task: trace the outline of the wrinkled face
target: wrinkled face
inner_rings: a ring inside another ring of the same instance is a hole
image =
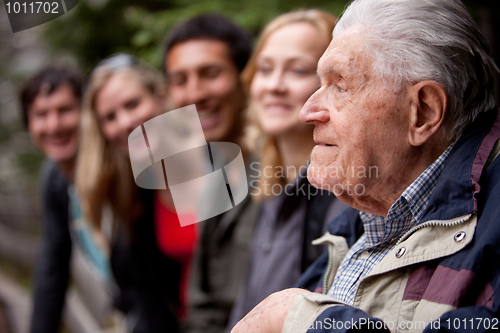
[[[95,107],[101,128],[106,139],[113,145],[120,149],[123,153],[128,155],[128,137],[132,130],[141,125],[145,122],[161,114],[163,108],[164,102],[162,98],[154,95],[150,92],[136,79],[124,74],[117,73],[112,75],[96,95],[95,100]]]
[[[207,141],[230,141],[234,140],[233,134],[244,105],[244,96],[239,79],[239,73],[230,56],[227,44],[221,41],[213,40],[191,40],[174,45],[170,50],[166,58],[166,67],[169,85],[169,95],[176,108],[194,104],[197,108],[203,130]]]
[[[255,111],[258,121],[265,132],[274,136],[293,133],[296,135],[302,133],[310,135],[312,128],[301,123],[299,119],[299,113],[305,102],[319,87],[319,79],[316,73],[317,63],[326,46],[320,38],[318,30],[309,23],[301,22],[287,25],[277,30],[270,35],[256,59],[256,71],[251,84],[251,99],[252,107]]]
[[[410,99],[407,95],[407,89],[394,89],[372,73],[371,66],[372,62],[371,55],[363,47],[364,40],[358,30],[352,29],[334,38],[317,65],[322,87],[310,97],[302,110],[300,116],[303,122],[315,125],[314,139],[317,144],[312,152],[308,178],[314,186],[335,192],[345,203],[368,212],[388,195],[387,191],[403,178],[405,171],[401,169],[410,148],[408,137]]]
[[[50,95],[39,94],[28,109],[28,125],[30,134],[33,141],[37,146],[48,157],[57,163],[63,163],[72,160],[76,155],[78,147],[78,129],[80,120],[81,108],[80,101],[74,94],[72,89],[69,84],[63,84]]]

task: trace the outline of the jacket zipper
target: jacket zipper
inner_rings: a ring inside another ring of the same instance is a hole
[[[333,265],[333,254],[334,250],[333,249],[334,245],[332,244],[328,244],[328,262],[326,271],[325,275],[323,279],[323,294],[326,295],[327,295],[328,291],[328,281],[330,274],[332,274],[331,270]]]
[[[472,215],[473,214],[469,214],[458,220],[451,222],[445,222],[436,220],[430,221],[428,221],[413,227],[409,230],[402,236],[399,239],[395,245],[396,246],[397,246],[410,237],[413,233],[422,228],[430,226],[438,226],[443,227],[450,226],[454,226],[462,223],[469,219]]]

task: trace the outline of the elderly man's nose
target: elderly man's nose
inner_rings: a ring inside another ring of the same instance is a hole
[[[330,116],[328,110],[326,110],[318,103],[317,92],[311,96],[306,102],[302,108],[300,112],[299,117],[300,121],[306,124],[313,124],[316,122],[327,122],[330,120]]]

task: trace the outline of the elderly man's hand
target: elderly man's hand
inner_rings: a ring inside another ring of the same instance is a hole
[[[302,289],[293,288],[274,293],[256,306],[232,329],[231,333],[279,333],[282,331],[284,322],[288,314],[296,296],[309,291]]]

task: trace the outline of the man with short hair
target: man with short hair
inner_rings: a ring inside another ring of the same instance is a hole
[[[200,118],[202,127],[207,141],[220,141],[237,142],[242,133],[242,114],[246,104],[245,96],[239,76],[251,54],[251,36],[247,32],[219,14],[203,14],[195,17],[176,26],[168,35],[165,42],[165,50],[164,67],[169,85],[169,96],[177,109],[195,103]]]
[[[332,191],[344,202],[361,212],[347,211],[331,223],[362,221],[366,232],[349,250],[343,240],[331,235],[323,236],[331,243],[329,260],[320,260],[305,273],[311,276],[322,270],[323,277],[316,290],[325,294],[312,293],[299,289],[289,289],[272,295],[257,306],[234,328],[233,332],[315,332],[363,330],[420,331],[485,331],[499,325],[500,257],[500,159],[496,158],[500,149],[500,119],[493,95],[493,73],[497,69],[490,55],[487,43],[460,0],[353,0],[334,30],[334,38],[317,65],[322,86],[306,103],[300,114],[302,122],[315,125],[314,138],[317,144],[312,152],[308,178],[314,186]]]
[[[243,112],[246,105],[246,99],[239,76],[251,54],[251,39],[250,34],[219,14],[204,14],[192,18],[173,28],[166,38],[165,47],[164,69],[169,86],[169,96],[176,109],[195,103],[206,140],[237,143],[242,149],[245,159],[248,164],[245,148],[241,141],[243,126]],[[226,326],[246,268],[249,249],[259,208],[248,196],[242,203],[225,213],[200,223],[200,242],[193,260],[190,286],[188,290],[188,302],[189,306],[186,333],[200,333],[223,332]]]
[[[71,241],[69,229],[70,214],[69,209],[68,183],[73,180],[76,156],[79,142],[79,130],[83,82],[83,76],[76,71],[64,68],[48,67],[26,81],[20,91],[20,98],[22,109],[22,117],[34,143],[47,157],[41,171],[43,234],[42,245],[36,268],[33,311],[31,325],[31,332],[58,332],[69,276],[69,264],[71,253]]]
[[[83,77],[78,73],[69,69],[48,67],[30,79],[26,81],[20,92],[20,97],[22,109],[22,119],[28,129],[33,142],[49,159],[55,163],[68,179],[72,179],[78,145],[78,130],[80,119]]]

